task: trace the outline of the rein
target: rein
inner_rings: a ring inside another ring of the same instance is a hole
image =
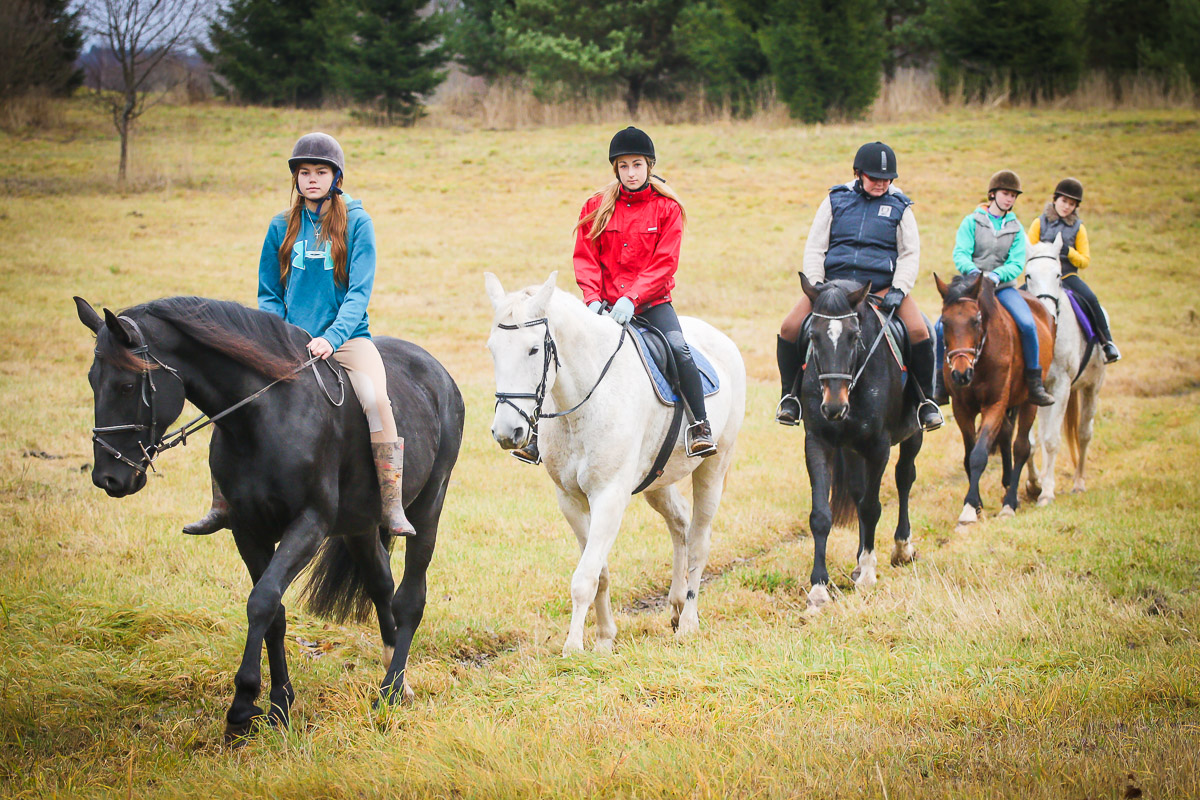
[[[341,372],[330,366],[342,391],[339,400],[335,402],[316,369],[316,362],[323,359],[314,356],[282,377],[273,381],[258,391],[211,417],[202,414],[174,431],[155,439],[157,420],[156,388],[151,369],[147,366],[140,373],[140,391],[143,404],[150,409],[151,421],[149,426],[137,423],[92,428],[93,441],[115,458],[141,474],[154,469],[154,462],[163,452],[179,445],[187,445],[187,437],[228,415],[251,402],[279,383],[290,378],[310,366],[322,391],[333,406],[340,408],[345,399],[345,388]],[[151,443],[148,447],[139,440],[138,445],[142,452],[142,460],[136,463],[105,440],[100,434],[150,431]],[[133,328],[138,342],[137,346],[130,349],[131,353],[155,364],[183,383],[177,371],[152,354],[140,328],[130,317],[119,317]]]
[[[496,392],[496,407],[503,403],[513,407],[529,425],[535,436],[538,421],[543,418],[550,419],[564,417],[579,409],[588,401],[604,378],[612,364],[624,341],[627,333],[627,326],[623,325],[617,346],[603,367],[595,383],[582,400],[567,410],[548,413],[542,413],[542,406],[544,401],[551,360],[557,370],[561,367],[556,345],[549,329],[548,318],[544,317],[518,324],[497,324],[497,328],[504,330],[514,330],[541,325],[545,325],[543,368],[541,378],[536,391],[532,393]],[[515,404],[512,399],[533,399],[535,403],[532,416]]]

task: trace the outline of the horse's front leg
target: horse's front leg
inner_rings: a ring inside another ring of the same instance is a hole
[[[1037,496],[1037,505],[1042,506],[1050,504],[1055,498],[1055,476],[1056,460],[1061,442],[1061,429],[1066,402],[1056,396],[1054,405],[1042,408],[1038,413],[1038,437],[1042,446],[1043,462],[1039,473],[1041,490]]]
[[[909,564],[916,559],[916,551],[911,542],[911,531],[909,515],[909,499],[910,491],[916,477],[915,461],[923,443],[923,431],[919,430],[907,439],[901,442],[898,460],[895,469],[895,476],[898,498],[898,520],[894,537],[895,543],[890,562],[893,567]]]
[[[589,522],[580,560],[572,577],[571,586],[573,609],[568,635],[563,648],[563,655],[583,650],[583,634],[588,610],[596,600],[603,574],[605,593],[601,603],[597,603],[598,645],[604,638],[610,646],[616,628],[608,604],[606,567],[609,554],[619,531],[621,519],[630,499],[627,490],[608,488],[601,493],[588,497]]]
[[[672,542],[672,574],[668,600],[672,608],[671,627],[678,632],[680,619],[687,599],[688,587],[688,505],[676,486],[671,486],[661,489],[645,492],[646,502],[665,519]]]
[[[608,651],[612,649],[616,633],[615,619],[612,614],[609,596],[609,576],[606,562],[600,569],[597,581],[596,597],[593,604],[596,610],[597,634],[594,649]],[[557,496],[560,509],[568,521],[576,537],[581,556],[585,549],[591,520],[590,508],[586,496],[569,494],[558,489]]]
[[[1038,413],[1038,407],[1028,403],[1020,407],[1018,415],[1016,437],[1013,446],[1014,465],[1012,479],[1007,491],[1000,516],[1014,516],[1019,503],[1019,486],[1021,472],[1031,453],[1030,431]]]
[[[856,587],[862,589],[872,588],[877,581],[877,557],[875,553],[875,531],[882,510],[879,495],[883,475],[885,471],[890,453],[890,444],[886,435],[872,446],[871,451],[861,457],[859,469],[864,479],[861,493],[857,499],[860,541],[856,568],[852,574]]]
[[[969,480],[969,487],[956,529],[960,529],[978,521],[978,515],[982,508],[979,483],[987,463],[990,449],[1003,424],[1005,409],[1002,402],[983,409],[978,434],[972,447],[965,457]]]
[[[286,626],[286,611],[281,601],[284,592],[317,551],[325,528],[316,512],[309,509],[289,525],[273,553],[269,542],[253,541],[235,531],[235,541],[254,582],[247,604],[248,631],[242,662],[235,676],[235,697],[227,713],[226,740],[233,741],[248,734],[256,722],[265,720],[276,725],[287,726],[295,694],[290,682],[284,649]],[[261,690],[261,657],[265,639],[271,676],[270,711],[267,715],[255,703]]]
[[[811,584],[807,604],[810,609],[817,609],[829,602],[831,598],[827,586],[829,579],[826,564],[826,549],[828,536],[832,525],[832,511],[830,503],[832,448],[828,443],[822,441],[814,434],[806,433],[805,446],[806,466],[811,486],[811,509],[809,521],[814,544],[814,562],[810,578]]]

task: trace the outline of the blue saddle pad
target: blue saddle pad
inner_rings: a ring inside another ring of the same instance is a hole
[[[659,400],[666,405],[674,405],[680,401],[679,396],[652,356],[643,331],[635,325],[629,325],[629,329],[638,350],[639,355],[650,379]],[[704,397],[714,395],[720,388],[716,370],[704,354],[696,348],[691,347],[692,357],[700,373]]]

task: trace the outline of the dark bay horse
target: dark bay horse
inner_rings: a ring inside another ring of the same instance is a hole
[[[956,276],[948,286],[935,274],[936,285],[943,299],[942,320],[946,350],[943,378],[951,396],[952,408],[964,442],[964,467],[970,483],[956,531],[976,522],[982,509],[979,482],[990,453],[999,448],[1002,461],[1002,483],[1006,490],[1000,517],[1012,516],[1018,507],[1019,477],[1031,451],[1029,434],[1039,407],[1029,402],[1024,374],[1025,363],[1015,322],[997,300],[993,283],[978,273],[971,276]],[[1022,290],[1022,297],[1032,310],[1037,328],[1043,376],[1048,373],[1054,351],[1054,322],[1040,301]]]
[[[114,498],[136,493],[146,484],[146,471],[164,448],[165,428],[180,415],[185,398],[213,418],[276,381],[274,387],[215,422],[209,458],[212,475],[230,504],[233,538],[255,584],[247,601],[248,631],[244,655],[235,678],[235,697],[225,719],[228,739],[247,735],[260,721],[286,727],[294,696],[286,661],[284,592],[301,571],[316,558],[304,594],[311,611],[336,619],[365,619],[373,606],[377,613],[387,667],[380,694],[389,703],[412,697],[405,675],[411,641],[425,609],[427,571],[450,476],[461,444],[465,407],[455,382],[430,354],[413,344],[392,338],[375,339],[389,376],[388,392],[405,443],[404,502],[417,534],[406,542],[403,580],[394,596],[390,562],[391,537],[380,527],[381,502],[372,464],[366,418],[352,394],[340,397],[332,362],[297,370],[307,359],[308,334],[273,315],[230,303],[185,296],[158,300],[101,318],[86,301],[75,297],[79,319],[96,334],[96,355],[88,375],[95,399],[93,482]],[[261,657],[265,641],[270,671],[269,712],[254,704],[262,688]]]
[[[857,567],[851,575],[857,587],[868,588],[876,583],[875,529],[881,513],[879,491],[892,446],[899,443],[900,451],[895,473],[899,505],[899,514],[891,563],[893,567],[912,562],[917,554],[912,544],[908,510],[909,493],[916,476],[915,461],[924,440],[916,414],[916,404],[904,387],[901,369],[881,339],[882,323],[867,301],[869,287],[832,280],[815,286],[801,273],[802,288],[812,302],[809,358],[801,382],[802,417],[805,428],[805,455],[812,496],[810,523],[815,550],[808,605],[816,609],[830,600],[825,557],[827,539],[833,523],[848,524],[857,513],[859,528]]]

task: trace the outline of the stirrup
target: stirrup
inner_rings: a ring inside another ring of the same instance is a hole
[[[688,427],[685,437],[685,449],[687,457],[697,457],[706,458],[717,453],[716,441],[712,439],[711,428],[707,421],[699,421]],[[701,439],[697,437],[705,434],[708,438]]]
[[[918,421],[923,431],[927,432],[936,430],[943,426],[944,420],[937,403],[927,397],[921,401],[917,408]],[[931,421],[927,423],[921,421],[921,411],[927,406],[931,406],[936,414],[936,421]]]
[[[799,400],[796,395],[790,393],[781,398],[775,412],[775,419],[777,423],[787,426],[797,426],[801,424],[802,411]],[[783,404],[790,400],[795,402],[798,412],[797,416],[793,419],[783,418]]]
[[[535,438],[529,445],[510,451],[510,455],[522,463],[538,466],[542,461]]]

